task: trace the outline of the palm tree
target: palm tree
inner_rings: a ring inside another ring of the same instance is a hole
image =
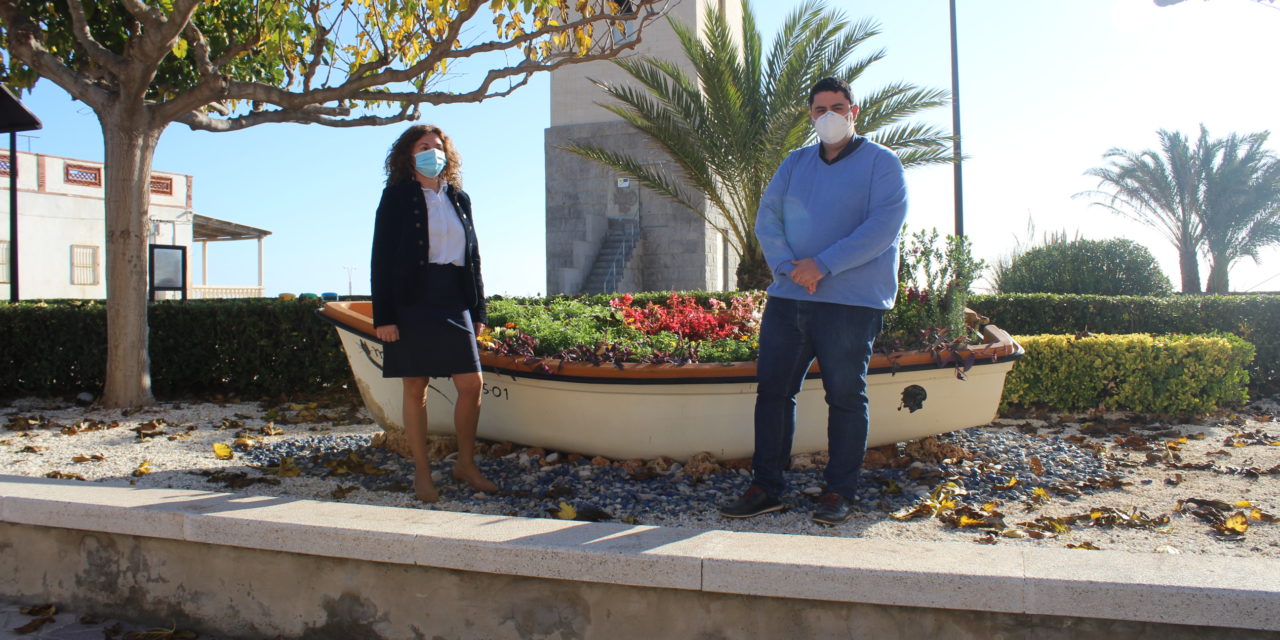
[[[1103,158],[1111,161],[1109,166],[1091,169],[1085,174],[1099,178],[1099,188],[1076,195],[1100,197],[1097,205],[1156,229],[1178,249],[1182,293],[1199,293],[1201,289],[1197,253],[1201,243],[1201,210],[1204,194],[1204,173],[1216,151],[1216,144],[1210,141],[1206,130],[1202,125],[1200,138],[1193,150],[1182,133],[1163,130],[1157,132],[1161,142],[1161,151],[1148,150],[1137,153],[1117,148],[1107,151]]]
[[[853,84],[868,66],[886,55],[881,49],[851,63],[846,63],[857,47],[880,32],[873,22],[865,20],[852,23],[817,0],[808,1],[788,15],[767,56],[749,3],[744,3],[740,47],[722,13],[709,6],[701,40],[689,26],[670,21],[696,77],[689,77],[676,62],[650,57],[615,61],[641,86],[596,82],[616,103],[605,105],[665,152],[675,162],[676,174],[644,163],[629,154],[586,144],[570,145],[565,149],[634,177],[644,186],[672,199],[697,214],[729,239],[740,259],[736,277],[740,288],[765,288],[772,278],[753,233],[755,217],[763,191],[786,155],[813,138],[806,108],[809,88],[821,77],[837,76]],[[861,98],[858,131],[897,151],[905,166],[950,162],[949,137],[932,125],[903,123],[906,118],[920,111],[946,104],[947,92],[899,82],[868,93]]]
[[[1242,257],[1251,257],[1257,262],[1260,248],[1280,243],[1280,162],[1275,155],[1263,148],[1270,133],[1265,132],[1244,135],[1234,134],[1218,142],[1215,162],[1205,171],[1204,201],[1200,211],[1204,247],[1211,263],[1206,292],[1222,294],[1229,291],[1228,274],[1231,264]]]

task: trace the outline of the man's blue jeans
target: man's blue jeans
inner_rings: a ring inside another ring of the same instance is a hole
[[[772,495],[779,496],[786,488],[782,473],[789,464],[795,427],[796,396],[815,356],[819,362],[828,410],[828,444],[830,459],[825,471],[827,490],[854,500],[860,470],[865,454],[869,420],[866,378],[873,342],[882,327],[884,310],[864,307],[772,297],[768,300],[761,327],[757,396],[755,410],[755,449],[753,459],[753,483]]]

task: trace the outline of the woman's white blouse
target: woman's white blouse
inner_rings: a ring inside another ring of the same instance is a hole
[[[428,261],[432,263],[464,265],[465,255],[465,233],[458,214],[446,194],[446,184],[442,181],[439,190],[422,189],[428,209]]]

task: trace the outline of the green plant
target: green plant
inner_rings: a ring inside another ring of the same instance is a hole
[[[611,149],[589,144],[571,145],[567,150],[637,178],[642,185],[676,201],[720,231],[733,245],[740,258],[736,285],[742,289],[764,289],[772,279],[753,232],[755,216],[765,187],[787,154],[813,138],[806,107],[810,88],[822,77],[837,76],[853,84],[870,65],[886,55],[880,50],[847,65],[847,61],[860,46],[880,32],[870,20],[852,23],[820,2],[809,1],[796,8],[784,22],[767,55],[749,3],[744,3],[740,39],[714,4],[709,2],[702,37],[689,26],[672,20],[683,54],[694,70],[694,78],[683,73],[681,64],[657,58],[629,58],[614,61],[641,87],[598,82],[613,104],[603,105],[639,131],[674,161],[678,175],[654,167],[625,149]],[[946,92],[898,82],[879,89],[859,92],[857,130],[897,152],[905,167],[950,162],[949,138],[935,125],[901,122],[915,113],[945,104]]]
[[[249,299],[157,303],[146,308],[153,331],[149,350],[156,392],[167,397],[216,394],[236,394],[252,398],[312,392],[352,384],[352,376],[333,328],[315,316],[316,302]],[[100,301],[38,301],[0,305],[0,396],[46,395],[102,391],[106,375],[106,312]],[[51,340],[38,340],[34,336],[53,336]]]
[[[941,240],[937,229],[928,232],[918,231],[899,245],[899,289],[894,309],[886,315],[883,329],[878,342],[881,350],[891,351],[933,346],[939,341],[954,342],[959,346],[975,337],[965,322],[964,315],[973,282],[985,267],[985,262],[973,259],[970,242],[966,237],[948,236]]]
[[[1101,333],[1197,334],[1230,333],[1255,345],[1257,357],[1249,367],[1251,389],[1256,394],[1280,392],[1280,295],[1188,296],[1150,297],[1034,294],[973,295],[969,306],[982,314],[994,318],[1001,327],[1023,334],[1073,334],[1086,331]]]
[[[1042,335],[1017,337],[1027,352],[1006,378],[1002,406],[1049,407],[1055,410],[1080,411],[1095,409],[1123,410],[1170,415],[1199,414],[1248,400],[1248,375],[1245,369],[1255,356],[1254,346],[1236,336],[1223,334],[1191,336],[1183,335],[1155,336],[1144,334],[1114,335],[1103,334],[1080,338],[1069,335]]]
[[[1091,169],[1085,173],[1099,179],[1098,188],[1076,195],[1096,197],[1098,206],[1156,229],[1178,250],[1180,263],[1181,292],[1198,294],[1201,290],[1197,253],[1201,245],[1200,213],[1203,197],[1205,164],[1213,144],[1203,126],[1194,150],[1180,132],[1158,131],[1162,149],[1137,152],[1116,148],[1109,149],[1103,157],[1111,163],[1107,166]]]
[[[1229,292],[1228,272],[1232,264],[1246,256],[1257,262],[1261,249],[1280,244],[1280,159],[1264,147],[1269,136],[1269,131],[1245,135],[1233,134],[1218,142],[1212,165],[1206,171],[1203,205],[1200,214],[1204,247],[1210,258],[1210,271],[1206,287],[1206,292],[1223,294]]]
[[[1105,240],[1078,240],[1051,243],[1029,249],[1014,258],[1000,276],[998,283],[1001,293],[1044,293],[1118,295],[1163,295],[1171,292],[1171,285],[1147,248],[1130,240],[1117,238]]]
[[[59,0],[55,2],[0,0],[0,79],[8,88],[31,88],[39,78],[47,78],[95,113],[101,126],[104,156],[107,297],[111,300],[104,404],[117,407],[151,403],[147,315],[148,179],[157,145],[168,125],[178,123],[207,132],[233,131],[263,124],[284,122],[340,126],[383,125],[418,119],[421,105],[480,101],[510,94],[538,72],[610,57],[636,45],[633,36],[662,14],[666,0],[465,0],[326,2],[279,2],[263,0],[169,0],[154,3],[125,0]],[[488,71],[466,87],[451,79],[460,67]],[[492,37],[480,36],[476,24],[492,20]]]

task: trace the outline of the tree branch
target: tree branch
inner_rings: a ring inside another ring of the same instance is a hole
[[[139,0],[120,0],[123,7],[148,30],[157,29],[164,21],[164,15],[158,10],[145,4]]]
[[[235,131],[266,123],[286,123],[319,124],[332,127],[378,126],[398,123],[417,118],[417,109],[406,106],[398,114],[391,116],[363,116],[355,118],[342,118],[331,115],[343,110],[337,109],[278,110],[259,112],[231,119],[214,119],[203,113],[191,112],[175,120],[187,125],[192,129],[214,132]]]
[[[40,37],[45,31],[35,25],[16,8],[13,0],[0,0],[0,18],[8,25],[7,34],[8,51],[11,56],[31,68],[39,75],[50,80],[66,91],[74,98],[97,110],[110,102],[110,95],[106,90],[92,83],[63,64],[61,60],[46,50]]]
[[[66,0],[71,19],[72,26],[71,30],[78,44],[82,46],[91,60],[105,68],[115,75],[121,75],[130,67],[128,59],[111,51],[96,41],[90,32],[84,10],[80,0]]]
[[[131,40],[131,55],[135,62],[152,74],[161,61],[170,54],[176,41],[191,22],[192,16],[200,4],[200,0],[174,0],[172,13],[167,16],[163,16],[158,24],[145,28],[141,39]]]

